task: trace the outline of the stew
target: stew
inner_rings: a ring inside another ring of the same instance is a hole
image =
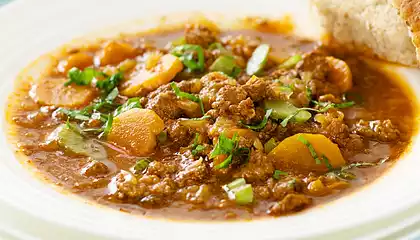
[[[70,50],[41,77],[34,82],[29,81],[16,87],[9,110],[19,151],[49,179],[74,193],[124,211],[144,215],[180,219],[249,219],[290,214],[341,196],[374,180],[407,150],[413,134],[415,109],[410,92],[394,77],[384,74],[354,57],[347,55],[335,56],[327,49],[307,40],[270,31],[254,30],[239,30],[221,31],[211,24],[199,23],[160,33],[126,36],[101,41]]]

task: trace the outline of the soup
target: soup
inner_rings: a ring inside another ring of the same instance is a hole
[[[313,42],[288,35],[277,33],[262,23],[255,29],[221,31],[209,23],[187,24],[184,28],[104,40],[71,49],[49,67],[39,79],[29,80],[17,86],[9,102],[8,115],[12,124],[18,150],[45,176],[53,182],[74,193],[125,212],[142,215],[179,219],[253,219],[268,216],[280,216],[294,213],[339,197],[376,179],[407,150],[413,133],[415,109],[408,91],[400,83],[398,77],[385,75],[357,58],[349,55],[334,56],[329,50]]]

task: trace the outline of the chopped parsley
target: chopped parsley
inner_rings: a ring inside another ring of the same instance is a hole
[[[202,47],[198,45],[188,44],[185,44],[177,46],[171,50],[171,54],[179,58],[188,69],[189,72],[197,71],[204,71],[204,51]],[[196,57],[197,59],[194,58]]]
[[[310,142],[305,138],[301,135],[299,135],[297,139],[299,141],[305,145],[306,145],[311,154],[314,159],[316,163],[317,164],[321,164],[321,161],[318,156],[314,148]]]
[[[192,94],[185,92],[181,91],[177,85],[173,82],[171,82],[170,85],[173,90],[175,93],[177,97],[181,98],[185,98],[197,103],[200,105],[200,108],[203,115],[205,114],[204,109],[203,103],[201,99],[198,97]]]
[[[120,72],[119,72],[109,77],[104,80],[98,81],[96,82],[96,86],[97,88],[102,90],[106,93],[110,92],[113,89],[117,87],[119,83],[123,78],[123,74]]]
[[[351,168],[356,168],[371,167],[380,165],[384,163],[390,159],[388,158],[384,158],[377,162],[358,162],[352,163],[348,165],[344,166],[339,169],[333,169],[331,168],[329,173],[326,174],[331,174],[337,177],[347,180],[351,180],[356,179],[356,175],[348,170],[353,169]]]
[[[237,132],[233,135],[232,139],[226,137],[224,133],[221,133],[218,139],[218,141],[216,145],[210,155],[210,159],[212,159],[219,155],[228,155],[228,157],[221,163],[215,166],[216,169],[227,168],[232,162],[233,155],[234,155],[239,143],[239,141],[237,137]]]
[[[259,130],[263,129],[266,125],[271,114],[273,110],[274,109],[267,109],[265,115],[263,119],[259,124],[254,126],[251,125],[247,125],[242,122],[244,121],[240,121],[241,124],[245,127],[252,130]]]
[[[280,179],[281,176],[287,176],[288,174],[289,173],[279,170],[275,170],[273,176],[273,178],[277,180]]]
[[[70,69],[67,75],[69,79],[68,81],[63,84],[66,86],[73,84],[81,86],[89,85],[95,77],[100,76],[104,76],[104,73],[103,73],[92,68],[85,68],[83,71],[75,67],[71,68],[73,69]]]
[[[328,111],[328,110],[332,108],[336,108],[341,109],[351,107],[355,105],[354,101],[345,102],[336,104],[337,103],[322,102],[312,101],[314,104],[320,107],[320,109],[310,108],[307,107],[299,108],[293,113],[284,118],[280,124],[282,127],[286,127],[289,121],[299,113],[299,112],[304,111],[311,111],[319,113],[323,113]]]
[[[124,104],[123,104],[116,109],[114,111],[113,115],[116,116],[131,109],[136,108],[142,108],[140,101],[140,98],[136,97],[128,99]]]
[[[153,161],[152,160],[151,158],[142,158],[138,160],[137,160],[133,167],[132,168],[133,173],[137,174],[140,173],[141,173],[148,168],[149,164]]]
[[[192,151],[191,151],[194,156],[196,155],[205,149],[205,146],[204,145],[200,145],[199,142],[199,138],[200,134],[196,132],[194,140],[192,147]]]
[[[113,115],[112,114],[108,114],[108,118],[104,125],[102,135],[101,133],[100,137],[104,136],[107,136],[111,130],[112,128],[113,119]]]

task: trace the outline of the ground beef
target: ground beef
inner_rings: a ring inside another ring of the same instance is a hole
[[[212,43],[216,42],[217,40],[217,32],[213,31],[207,27],[202,25],[196,24],[190,24],[186,26],[184,33],[185,37],[185,41],[189,44],[194,44],[199,45],[205,48],[206,48]]]
[[[246,59],[250,58],[252,54],[256,47],[261,43],[260,39],[250,37],[241,35],[236,35],[238,36],[227,36],[222,38],[221,40],[226,49],[232,52],[236,55],[240,56]]]
[[[165,120],[172,119],[176,119],[182,116],[183,112],[181,108],[179,108],[177,101],[178,100],[176,95],[171,91],[161,91],[157,92],[153,92],[148,96],[149,100],[147,103],[146,108],[153,110],[160,117],[165,121]]]
[[[171,142],[175,145],[178,146],[187,146],[190,144],[192,137],[192,133],[191,133],[189,128],[182,125],[181,125],[179,120],[170,120],[166,122],[166,126],[167,132]]]
[[[236,86],[226,85],[219,90],[216,95],[216,101],[212,103],[213,109],[217,111],[217,115],[227,116],[234,115],[240,116],[245,119],[252,119],[255,115],[255,111],[253,101],[247,97],[247,93],[240,85]]]
[[[261,101],[262,100],[266,97],[267,89],[267,82],[261,78],[256,77],[252,77],[247,81],[245,85],[243,85],[243,89],[247,92],[248,96],[255,102]]]
[[[199,160],[192,161],[188,158],[189,159],[185,161],[183,165],[184,165],[183,169],[176,174],[176,176],[175,180],[178,185],[180,187],[193,184],[198,183],[205,179],[208,174],[208,171],[206,166],[205,163],[201,157]]]
[[[108,167],[103,163],[95,160],[93,160],[84,166],[80,172],[80,174],[88,177],[95,176],[103,175],[108,173],[109,171]]]
[[[202,204],[206,202],[210,197],[211,195],[210,186],[206,184],[202,184],[200,185],[194,185],[183,188],[177,191],[178,198],[189,203],[194,204]]]
[[[367,121],[361,120],[353,127],[352,131],[365,137],[370,138],[376,139],[383,142],[394,141],[398,139],[400,134],[400,132],[397,127],[392,124],[391,120],[383,120]]]
[[[275,203],[268,211],[269,214],[274,215],[279,215],[286,214],[291,212],[295,212],[301,210],[311,203],[312,201],[311,199],[302,194],[288,194],[284,199],[279,202]]]
[[[274,168],[273,164],[266,156],[263,152],[259,151],[252,151],[251,154],[250,158],[248,163],[241,166],[239,170],[239,172],[234,174],[235,177],[241,177],[245,178],[248,183],[251,182],[261,182],[266,181],[267,178],[272,176],[273,173],[275,169]]]

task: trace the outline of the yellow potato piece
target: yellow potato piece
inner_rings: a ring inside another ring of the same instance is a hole
[[[316,172],[324,172],[328,171],[327,165],[322,160],[322,156],[325,155],[329,161],[333,168],[341,167],[346,163],[337,145],[332,142],[322,134],[306,134],[302,133],[300,134],[296,134],[281,141],[267,156],[274,162],[277,169],[301,173],[305,173],[313,171]],[[311,154],[308,147],[298,139],[300,135],[312,145],[321,161],[321,164],[317,164],[314,158]]]
[[[352,79],[352,74],[350,69],[346,62],[343,61],[339,59],[332,57],[326,57],[326,60],[330,68],[330,71],[328,76],[328,80],[333,83],[337,85],[342,93],[349,91],[352,87],[353,86]]]
[[[122,84],[121,94],[132,97],[133,96],[137,96],[139,92],[146,91],[151,91],[156,89],[160,86],[169,82],[183,69],[183,63],[176,57],[170,54],[167,54],[162,56],[156,61],[155,66],[147,68],[140,69],[132,78]],[[154,59],[157,56],[152,55]]]
[[[67,73],[71,68],[75,67],[82,70],[87,67],[92,65],[93,63],[93,56],[89,55],[85,53],[80,52],[70,55],[67,59],[67,60],[61,62],[59,66],[59,70],[64,73]]]
[[[113,41],[111,41],[106,44],[99,57],[100,63],[101,66],[105,66],[111,64],[116,64],[128,58],[132,58],[136,56],[137,52],[135,48],[134,48],[130,45],[126,43],[122,43]]]
[[[68,80],[65,78],[42,78],[38,83],[34,84],[30,91],[30,95],[34,100],[36,102],[43,105],[52,105],[62,107],[75,107],[85,105],[89,103],[95,96],[96,91],[92,88],[88,86],[78,86],[73,84],[65,87],[64,83]]]
[[[108,135],[107,140],[125,148],[133,154],[139,156],[144,156],[152,153],[156,145],[156,136],[164,129],[164,123],[160,117],[153,111],[148,109],[141,109],[135,108],[121,114],[114,118],[111,131]]]

